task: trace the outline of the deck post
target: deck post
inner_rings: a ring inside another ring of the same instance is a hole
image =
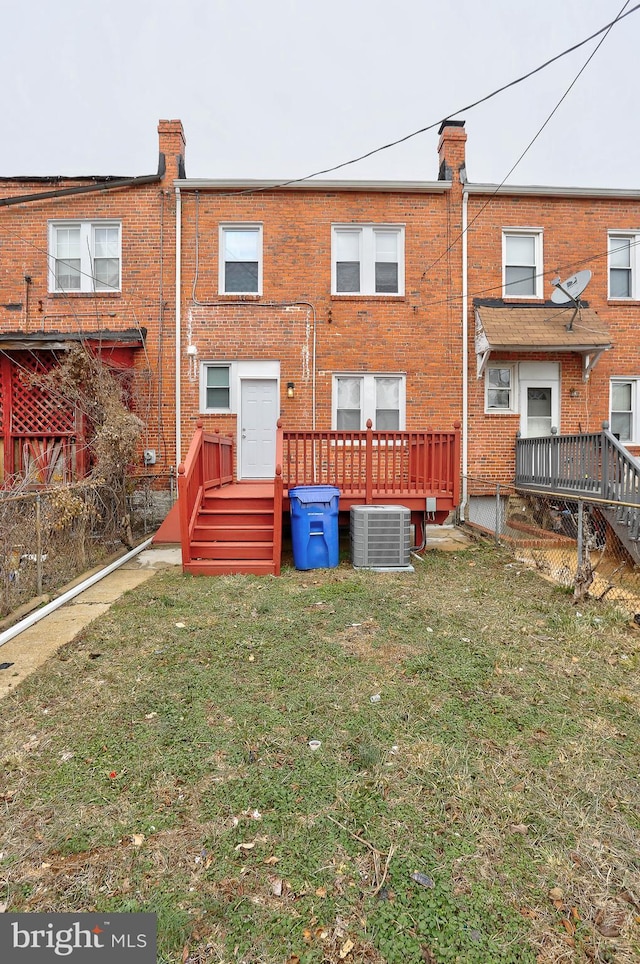
[[[450,469],[452,476],[452,499],[454,507],[458,507],[460,503],[461,477],[461,422],[457,419],[454,423],[454,434],[453,457]]]
[[[372,420],[368,419],[366,423],[366,434],[365,469],[365,499],[367,506],[373,503],[373,441]]]
[[[180,522],[182,561],[183,567],[187,565],[190,561],[189,509],[188,502],[188,490],[187,481],[185,475],[185,464],[181,462],[178,468],[178,498]]]
[[[583,543],[584,529],[584,504],[582,500],[578,500],[577,540],[577,556],[578,572],[581,572],[584,559]]]

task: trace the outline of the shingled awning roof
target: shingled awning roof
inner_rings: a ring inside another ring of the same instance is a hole
[[[585,306],[576,309],[574,305],[562,306],[547,303],[539,305],[513,305],[475,300],[476,318],[475,348],[477,356],[477,375],[481,376],[492,352],[501,351],[512,351],[574,352],[580,354],[583,360],[583,379],[586,381],[602,352],[612,347],[609,329],[593,309]]]

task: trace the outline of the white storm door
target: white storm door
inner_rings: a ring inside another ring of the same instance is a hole
[[[275,474],[275,457],[276,423],[279,416],[278,403],[278,384],[276,379],[245,378],[241,380],[241,401],[239,417],[240,443],[240,476],[245,479],[256,479],[273,478]]]
[[[522,438],[529,438],[550,436],[553,428],[560,431],[559,393],[559,367],[557,363],[534,362],[522,362],[519,367],[519,387],[521,422],[520,427]]]

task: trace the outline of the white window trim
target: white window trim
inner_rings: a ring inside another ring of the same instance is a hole
[[[608,300],[628,302],[640,299],[640,232],[625,230],[609,230],[607,235],[608,243],[608,268],[607,272],[608,292]],[[611,247],[611,241],[614,238],[628,239],[630,243],[631,296],[612,295],[611,290]]]
[[[502,229],[502,283],[503,297],[507,299],[527,300],[542,299],[544,295],[543,229],[530,227],[509,227]],[[513,236],[519,236],[534,237],[535,243],[535,294],[519,295],[508,291],[506,279],[507,256],[507,238]]]
[[[70,295],[88,293],[99,295],[121,292],[123,268],[122,261],[122,222],[117,219],[57,219],[48,221],[48,245],[49,289],[50,293],[62,293]],[[94,231],[96,227],[106,228],[113,227],[118,229],[119,286],[111,288],[96,288],[93,270],[94,248]],[[79,228],[81,233],[80,242],[80,289],[67,289],[56,287],[56,233],[58,228]]]
[[[484,406],[485,414],[494,415],[512,415],[518,413],[518,396],[517,373],[517,363],[504,363],[496,362],[487,364],[485,369],[484,388]],[[495,408],[489,407],[488,401],[489,383],[489,371],[493,369],[508,369],[511,373],[511,405],[507,408]]]
[[[348,222],[331,224],[331,293],[336,296],[347,298],[351,297],[394,298],[404,297],[405,291],[405,225],[390,223],[375,223]],[[342,292],[337,290],[337,236],[340,231],[358,231],[360,235],[360,263],[361,267],[360,292]],[[375,292],[375,235],[376,231],[395,233],[398,239],[398,292]]]
[[[612,420],[613,388],[614,383],[631,383],[632,387],[631,412],[631,439],[625,440],[620,439],[620,444],[627,446],[631,446],[640,444],[640,376],[621,376],[615,375],[610,377],[608,416],[610,431],[613,432]]]
[[[263,291],[263,224],[259,222],[225,222],[219,224],[218,249],[219,255],[218,259],[219,277],[218,284],[219,294],[231,297],[238,296],[261,296]],[[226,292],[225,255],[225,232],[231,229],[252,231],[256,231],[258,235],[258,290],[242,292],[238,291]]]
[[[199,414],[237,414],[240,406],[240,384],[242,379],[253,378],[276,379],[280,388],[280,362],[247,360],[233,360],[209,358],[200,362],[199,393]],[[206,371],[207,367],[224,367],[229,368],[229,408],[206,408]]]
[[[337,378],[359,378],[363,380],[363,387],[361,399],[362,405],[360,415],[360,431],[365,431],[367,419],[371,419],[375,431],[375,379],[382,377],[399,378],[399,427],[396,431],[406,431],[406,374],[397,372],[376,372],[370,373],[342,371],[333,373],[332,378],[332,430],[337,431]]]
[[[221,414],[230,414],[237,411],[237,397],[236,393],[237,377],[234,362],[209,360],[201,362],[200,369],[200,390],[199,409],[201,413],[206,414],[212,413]],[[207,407],[207,380],[206,376],[208,368],[225,368],[229,369],[229,407]]]

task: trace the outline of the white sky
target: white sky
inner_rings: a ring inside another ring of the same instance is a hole
[[[3,134],[0,175],[147,174],[156,171],[158,118],[181,118],[187,138],[186,167],[188,177],[297,178],[342,162],[437,121],[525,73],[596,31],[617,16],[625,0],[319,0],[112,0],[104,5],[83,0],[23,0],[3,10],[3,50],[0,64]],[[639,188],[640,112],[637,107],[640,9],[614,28],[538,140],[509,179],[509,183]],[[467,122],[467,175],[474,182],[501,183],[598,43],[596,39],[521,85],[462,115]],[[437,176],[437,129],[327,177],[436,180]]]

